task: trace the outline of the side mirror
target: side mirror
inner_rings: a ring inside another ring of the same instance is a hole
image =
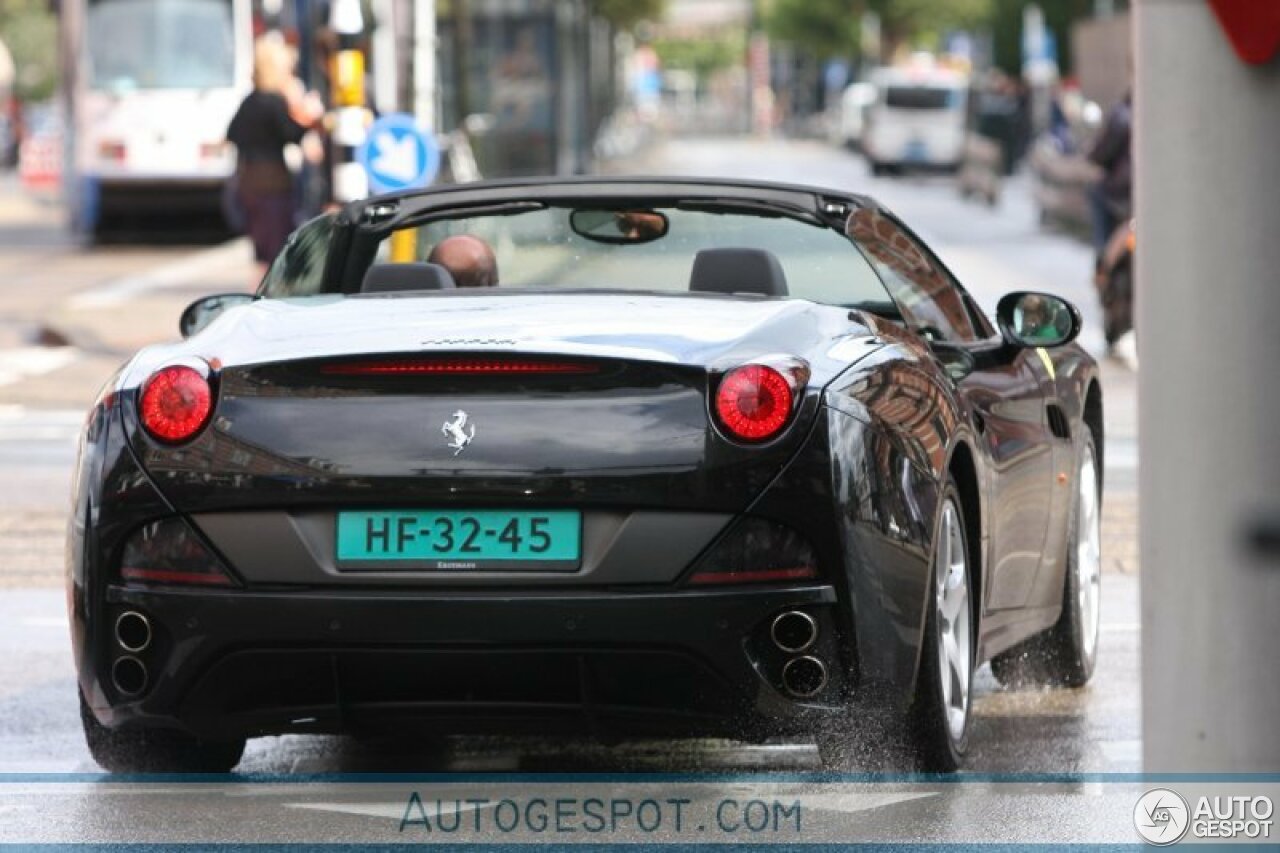
[[[1081,328],[1082,320],[1078,310],[1070,303],[1063,299],[1049,294],[1032,292],[1015,292],[1006,295],[999,302],[997,308],[997,322],[1003,337],[1007,343],[1021,348],[1056,347],[1069,343],[1077,337]]]
[[[253,301],[256,296],[246,293],[227,293],[211,295],[199,298],[189,305],[180,316],[179,329],[185,339],[202,330],[226,309]]]

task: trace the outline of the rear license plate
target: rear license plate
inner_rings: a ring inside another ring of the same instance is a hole
[[[381,568],[404,569],[421,568],[441,570],[535,570],[570,571],[579,568],[581,555],[581,519],[578,511],[443,511],[397,510],[393,511],[340,512],[337,519],[336,552],[339,568],[372,570]]]
[[[920,162],[926,160],[928,155],[928,151],[926,145],[923,140],[917,139],[912,139],[907,143],[904,155],[904,159],[910,162]]]

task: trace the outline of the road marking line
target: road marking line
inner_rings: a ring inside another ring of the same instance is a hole
[[[25,626],[41,628],[52,628],[63,629],[69,627],[69,620],[64,616],[62,617],[31,617],[23,619],[20,623]]]
[[[916,800],[940,796],[938,791],[922,792],[860,793],[822,793],[805,795],[806,808],[822,807],[829,810],[848,814],[873,810]]]
[[[221,245],[200,251],[175,261],[138,274],[115,279],[71,298],[67,304],[74,309],[97,308],[118,305],[147,292],[198,283],[200,277],[214,270],[246,265],[248,255],[245,238],[237,238]]]
[[[44,423],[54,423],[80,425],[84,420],[87,413],[83,410],[74,408],[52,409],[33,408],[20,404],[0,404],[0,424],[21,421],[34,421]]]
[[[76,409],[31,409],[21,405],[2,405],[0,409],[0,442],[63,442],[74,445],[86,421],[86,413]],[[5,355],[0,350],[0,360]]]
[[[386,818],[400,821],[405,817],[407,800],[403,802],[377,803],[327,802],[299,803],[287,803],[281,804],[286,808],[342,813],[370,817]],[[462,803],[458,807],[459,812],[466,813],[480,810],[488,805]]]
[[[0,442],[58,442],[73,443],[78,437],[79,430],[74,428],[60,427],[7,429],[0,426]]]
[[[27,346],[0,350],[0,386],[12,384],[28,378],[50,372],[68,364],[76,357],[78,351],[72,347],[51,347]]]

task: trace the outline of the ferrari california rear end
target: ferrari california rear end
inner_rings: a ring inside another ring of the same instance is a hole
[[[976,456],[953,385],[919,340],[889,319],[883,288],[834,305],[788,296],[822,244],[873,288],[881,287],[841,225],[858,201],[763,187],[641,185],[601,188],[584,183],[553,190],[507,187],[453,201],[447,191],[415,213],[409,199],[369,203],[299,232],[258,295],[179,343],[148,348],[129,361],[96,402],[82,442],[69,551],[69,600],[86,738],[97,761],[114,770],[226,770],[237,763],[247,737],[283,733],[430,732],[762,737],[848,727],[878,712],[927,721],[916,737],[932,767],[954,767],[968,717],[968,677],[980,656],[975,566],[980,562]],[[494,289],[436,288],[442,271],[411,265],[391,271],[413,286],[389,286],[380,245],[401,224],[431,235],[440,222],[460,222],[527,250]],[[640,203],[692,236],[743,224],[766,243],[793,228],[803,251],[690,239],[670,283],[621,282],[630,268],[597,266],[595,288],[548,260],[547,244],[615,259],[653,243],[637,275],[666,276],[657,236],[597,232],[588,213]],[[942,630],[965,658],[932,666],[924,688],[916,675],[943,650]],[[935,576],[948,591],[951,622],[932,622]],[[941,685],[935,672],[962,665],[964,683]],[[541,228],[570,224],[552,245]],[[320,245],[320,269],[302,263]],[[940,540],[951,563],[937,570]]]

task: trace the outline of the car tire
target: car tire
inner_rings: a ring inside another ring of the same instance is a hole
[[[833,772],[921,770],[928,772],[953,772],[959,767],[967,748],[976,642],[976,623],[972,597],[972,562],[963,507],[955,481],[948,476],[938,512],[928,583],[928,595],[917,691],[905,717],[890,698],[877,701],[870,697],[814,733],[823,769]],[[938,639],[954,629],[964,641],[956,644],[959,657],[952,661]],[[963,670],[959,698],[949,680],[944,684],[943,671],[944,658],[949,671],[953,662]],[[946,589],[962,592],[958,600],[942,595]]]
[[[112,773],[224,773],[230,771],[241,759],[245,745],[245,739],[221,741],[203,740],[178,731],[163,729],[142,729],[112,730],[98,722],[82,695],[79,695],[80,715],[87,746],[96,763]]]
[[[915,698],[909,713],[910,736],[922,769],[929,772],[952,772],[959,767],[967,750],[971,715],[973,677],[977,636],[972,574],[972,556],[962,502],[954,480],[949,476],[943,493],[935,529],[926,620]]]
[[[1081,687],[1090,680],[1096,665],[1098,636],[1100,627],[1101,577],[1100,538],[1101,480],[1098,473],[1096,446],[1091,430],[1086,426],[1081,427],[1075,481],[1075,497],[1070,510],[1062,608],[1058,621],[1051,629],[992,658],[992,673],[1004,686],[1054,686]]]

